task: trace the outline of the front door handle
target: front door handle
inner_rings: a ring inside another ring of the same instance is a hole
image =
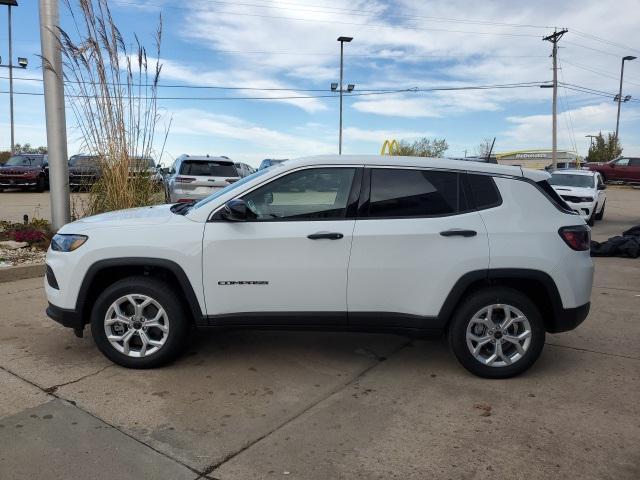
[[[341,239],[345,236],[341,233],[333,232],[320,232],[312,234],[311,234],[307,236],[307,238],[313,240],[321,239],[325,239],[336,240]]]
[[[444,231],[440,232],[440,235],[446,237],[457,236],[468,237],[472,237],[477,235],[477,232],[473,230],[457,229],[451,229]]]

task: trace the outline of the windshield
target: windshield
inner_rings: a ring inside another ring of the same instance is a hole
[[[96,157],[71,157],[69,161],[69,166],[76,167],[88,167],[96,165],[97,161]]]
[[[5,166],[38,166],[42,165],[42,157],[33,157],[17,155],[9,158],[5,164]]]
[[[552,185],[574,187],[588,188],[594,186],[594,176],[589,175],[569,174],[558,174],[554,173],[548,181]]]
[[[220,177],[237,177],[238,173],[235,166],[232,164],[227,162],[211,161],[204,161],[188,160],[181,163],[179,174],[184,175]]]
[[[192,209],[197,209],[220,197],[237,188],[263,175],[269,171],[271,171],[271,168],[260,170],[239,180],[228,186],[222,189],[216,191],[216,192],[193,205]]]

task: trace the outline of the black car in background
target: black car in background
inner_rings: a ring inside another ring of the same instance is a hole
[[[71,190],[87,190],[101,177],[101,171],[98,157],[82,154],[78,154],[69,158],[68,166],[69,172],[69,184]]]
[[[46,154],[19,153],[12,156],[2,165],[0,165],[0,191],[9,188],[18,188],[23,190],[34,189],[39,192],[45,191],[49,185],[49,171],[47,158]]]

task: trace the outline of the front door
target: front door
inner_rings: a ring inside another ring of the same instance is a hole
[[[343,325],[346,321],[346,293],[347,273],[354,223],[352,210],[356,205],[361,170],[353,167],[315,167],[298,170],[279,177],[241,196],[256,218],[245,222],[231,222],[214,215],[215,220],[206,224],[203,242],[203,283],[207,312],[211,324],[321,324]]]

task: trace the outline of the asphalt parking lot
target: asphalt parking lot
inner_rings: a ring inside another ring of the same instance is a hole
[[[640,471],[640,259],[597,258],[591,315],[576,331],[548,336],[544,352],[535,366],[519,378],[491,381],[474,377],[461,367],[441,340],[426,341],[391,335],[245,331],[222,333],[198,331],[186,356],[171,366],[151,371],[128,370],[112,365],[96,350],[90,338],[78,339],[46,317],[42,278],[0,284],[0,479],[61,478],[123,479],[127,478],[214,479],[291,478],[378,478],[639,479]],[[640,189],[609,187],[605,219],[594,226],[593,237],[600,241],[640,222]],[[45,195],[0,193],[0,219],[13,195]]]

